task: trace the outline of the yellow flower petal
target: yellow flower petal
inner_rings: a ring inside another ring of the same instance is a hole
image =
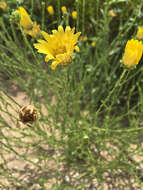
[[[57,33],[57,30],[52,30],[52,33],[55,34]]]
[[[49,55],[48,54],[45,58],[45,62],[47,62],[51,60],[52,58],[53,60],[53,56]]]
[[[27,30],[26,33],[30,35],[34,38],[38,38],[36,37],[40,36],[41,32],[40,29],[40,25],[36,25],[38,24],[35,22],[34,23],[32,30]]]
[[[49,41],[50,37],[50,35],[43,31],[41,31],[41,33],[45,40]]]
[[[70,26],[66,26],[65,32],[67,32],[71,31],[71,30]]]
[[[74,35],[75,29],[75,27],[72,28],[72,32]]]
[[[30,29],[32,27],[33,23],[27,12],[23,7],[19,7],[19,10],[16,11],[19,12],[20,16],[21,16],[20,21],[20,25],[25,29]]]
[[[80,36],[81,32],[79,32],[75,34],[74,37],[73,43],[75,44],[76,43],[79,36]]]
[[[38,52],[41,53],[51,55],[52,59],[53,58],[55,57],[53,56],[48,43],[46,41],[42,40],[38,40],[39,43],[35,43],[34,46],[37,50],[38,48]]]
[[[58,64],[55,60],[51,65],[52,70],[55,70]]]
[[[32,30],[24,30],[25,32],[26,33],[31,36],[32,36]]]
[[[59,33],[60,32],[64,32],[64,30],[62,26],[60,25],[58,28]]]
[[[78,52],[80,52],[80,50],[78,46],[75,46],[74,49],[75,50]]]

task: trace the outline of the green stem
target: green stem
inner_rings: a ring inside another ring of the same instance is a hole
[[[45,2],[43,2],[41,3],[42,9],[42,21],[40,22],[42,22],[41,26],[42,30],[44,29],[45,21]]]
[[[34,0],[31,0],[31,18],[33,16],[34,4]]]
[[[102,103],[96,113],[97,116],[98,114],[101,110],[103,106],[105,106],[108,101],[115,90],[115,89],[121,85],[121,82],[124,77],[127,70],[125,69],[124,69],[119,79],[116,83],[114,87],[109,93],[105,100],[103,101],[102,102]]]
[[[63,19],[65,23],[66,26],[69,26],[69,14],[68,13],[64,13],[63,15]]]
[[[4,22],[3,18],[0,18],[0,28],[2,28],[2,29],[6,34],[8,38],[9,41],[12,41],[12,39],[9,33],[8,32],[8,31],[4,23]]]
[[[10,17],[10,25],[12,32],[13,37],[16,44],[19,45],[18,38],[17,40],[17,35],[14,28],[13,23],[13,21]]]
[[[31,46],[31,45],[28,40],[24,31],[20,25],[19,26],[19,27],[23,36],[24,41],[27,46],[32,53],[33,57],[34,57],[37,64],[40,64],[34,52],[32,47]]]
[[[60,9],[61,5],[60,1],[62,0],[58,0],[58,25],[60,25],[61,19],[61,12]]]
[[[82,35],[84,35],[84,31],[85,27],[84,29],[85,23],[85,0],[83,0],[83,5],[82,10],[83,8],[82,13]]]
[[[79,29],[79,13],[80,15],[79,6],[79,0],[76,0],[76,10],[77,14],[76,25],[76,30],[78,33]]]

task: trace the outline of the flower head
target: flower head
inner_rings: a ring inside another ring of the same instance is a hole
[[[143,39],[143,26],[139,28],[136,35],[136,38],[140,40]]]
[[[38,24],[35,22],[33,23],[31,19],[26,10],[22,7],[20,7],[18,11],[17,9],[15,12],[20,14],[20,24],[24,29],[24,30],[26,33],[34,38],[35,38],[40,35],[40,25],[36,25]]]
[[[54,15],[54,10],[52,5],[49,5],[47,8],[47,10],[50,15]]]
[[[34,44],[34,47],[39,50],[37,51],[40,53],[46,54],[45,61],[48,62],[49,60],[53,60],[51,67],[53,70],[55,69],[57,65],[65,66],[69,64],[71,62],[74,50],[79,51],[79,49],[77,45],[76,47],[77,40],[78,42],[78,37],[80,36],[80,32],[74,34],[75,28],[71,29],[68,25],[65,30],[65,32],[62,26],[60,26],[59,25],[58,30],[53,30],[51,35],[50,33],[50,35],[43,31],[41,33],[43,36],[45,40],[38,40],[39,43]]]
[[[32,28],[33,23],[30,17],[27,12],[23,7],[19,7],[19,9],[15,11],[19,13],[21,17],[20,20],[20,24],[23,28],[27,30]]]
[[[32,124],[34,122],[38,119],[38,113],[36,108],[32,105],[29,105],[22,107],[20,111],[19,112],[19,118],[21,122],[25,124],[30,123]]]
[[[113,10],[109,10],[108,15],[112,17],[116,17],[117,15]]]
[[[7,5],[5,1],[1,1],[0,4],[0,10],[1,8],[4,12],[6,9]]]
[[[74,11],[72,13],[72,17],[75,21],[77,18],[77,13],[78,12]]]
[[[128,40],[128,41],[125,48],[125,52],[122,61],[123,59],[123,65],[128,68],[131,68],[137,65],[140,60],[142,56],[143,50],[143,46],[142,42],[137,40],[131,39],[132,40]]]
[[[91,45],[93,47],[95,47],[96,43],[95,45],[95,42],[92,42]]]
[[[25,30],[27,34],[28,34],[32,37],[35,38],[39,36],[40,36],[41,32],[40,29],[40,25],[37,25],[36,21],[35,23],[34,21],[33,26],[31,30]]]
[[[66,13],[67,13],[67,9],[64,5],[63,7],[62,5],[61,10],[63,14]]]

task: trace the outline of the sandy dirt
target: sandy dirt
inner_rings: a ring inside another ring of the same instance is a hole
[[[54,184],[56,184],[57,179],[59,184],[65,183],[76,184],[86,182],[89,178],[85,177],[80,180],[77,178],[82,174],[80,171],[78,172],[66,166],[66,167],[59,163],[57,166],[56,159],[61,157],[60,149],[55,151],[54,149],[49,146],[45,139],[41,139],[41,137],[37,135],[37,130],[35,130],[34,125],[28,126],[20,122],[18,116],[20,107],[30,104],[30,101],[26,93],[19,90],[15,84],[9,88],[9,85],[6,89],[6,93],[1,92],[0,96],[4,100],[0,99],[0,114],[4,122],[0,122],[1,128],[1,140],[0,163],[0,190],[4,190],[8,187],[9,190],[22,190],[28,187],[29,190],[44,190],[51,189]],[[113,189],[117,186],[115,183],[112,187],[111,177],[105,172],[104,177],[108,179],[109,177],[109,183],[105,183],[102,187],[98,186],[96,179],[93,179],[91,184],[89,184],[82,190],[104,190]],[[41,128],[47,136],[51,137],[51,133],[57,134],[58,139],[58,132],[49,130],[48,127],[42,124]],[[101,155],[110,161],[114,159],[114,155],[109,155],[107,151],[103,151]],[[57,168],[58,166],[58,171],[62,173],[63,178],[56,179],[55,175]],[[143,161],[142,157],[135,156],[133,160]],[[43,104],[42,111],[44,115],[48,114]],[[139,190],[136,185],[133,188],[133,190]],[[125,188],[125,190],[130,190],[130,188]],[[111,148],[112,145],[106,144]],[[44,157],[41,157],[43,153]],[[45,154],[47,158],[45,160]],[[33,127],[32,129],[29,127]],[[112,147],[113,149],[116,147]],[[139,188],[142,190],[143,188]]]
[[[0,101],[0,113],[5,123],[1,123],[1,133],[2,135],[1,140],[2,146],[1,144],[0,161],[1,170],[0,181],[0,190],[4,190],[4,186],[8,187],[11,190],[16,190],[20,189],[25,186],[29,187],[29,190],[40,190],[44,187],[50,189],[55,182],[55,177],[51,176],[52,171],[55,172],[56,166],[54,159],[49,160],[49,157],[55,156],[53,151],[39,136],[34,133],[33,129],[29,129],[29,127],[34,127],[34,125],[28,126],[19,121],[19,113],[20,107],[30,104],[30,100],[26,94],[18,89],[15,85],[6,88],[6,93],[1,92],[0,96],[4,99]],[[38,153],[38,151],[42,152],[42,150],[45,154],[49,154],[48,158],[45,160],[40,159],[41,154]],[[43,177],[48,180],[44,184],[41,182],[43,187],[39,186],[39,179]],[[45,134],[49,135],[49,131],[43,126],[43,130]],[[46,110],[43,105],[42,111],[46,114]],[[35,147],[34,143],[39,145]],[[29,134],[33,132],[33,134]]]

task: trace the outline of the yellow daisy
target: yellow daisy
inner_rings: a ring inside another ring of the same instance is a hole
[[[65,30],[65,32],[62,26],[60,26],[59,25],[58,30],[53,30],[51,35],[50,33],[50,35],[43,31],[41,33],[43,36],[45,40],[38,40],[39,43],[34,44],[34,47],[39,50],[37,51],[40,53],[46,54],[45,61],[48,62],[49,60],[53,60],[51,67],[53,70],[55,69],[57,65],[65,66],[69,64],[71,62],[73,55],[74,50],[79,51],[79,49],[77,45],[76,44],[81,33],[79,32],[75,34],[74,35],[75,28],[71,29],[68,25]]]
[[[142,56],[143,50],[143,46],[142,42],[137,40],[131,39],[132,40],[128,40],[128,41],[125,48],[125,52],[122,61],[123,59],[123,65],[128,68],[131,68],[137,65],[139,62]]]

